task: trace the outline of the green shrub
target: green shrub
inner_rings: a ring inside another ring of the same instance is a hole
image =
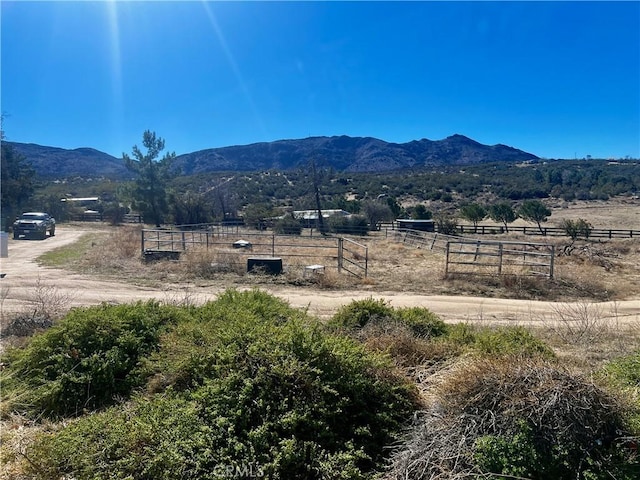
[[[545,445],[545,440],[535,436],[531,427],[522,421],[520,428],[510,435],[489,435],[478,439],[475,444],[474,459],[478,468],[493,478],[505,479],[518,478],[564,479],[605,480],[613,479],[624,480],[636,480],[640,471],[640,465],[635,457],[627,453],[618,445],[611,444],[606,447],[593,447],[586,451],[582,445],[564,444]]]
[[[474,460],[481,471],[510,476],[514,478],[536,478],[536,473],[542,473],[549,478],[555,478],[552,472],[546,470],[540,454],[536,449],[535,442],[531,429],[525,422],[520,422],[518,429],[512,436],[489,435],[478,438],[475,443],[474,450]]]
[[[640,436],[640,350],[628,355],[614,360],[605,366],[601,374],[611,384],[616,388],[620,389],[628,394],[631,406],[628,415],[628,420],[629,426],[636,436]]]
[[[608,364],[605,368],[605,373],[613,379],[619,384],[626,387],[640,388],[640,349],[632,354],[615,360]]]
[[[439,339],[440,341],[449,342],[460,347],[467,347],[475,342],[476,338],[476,329],[468,323],[458,323],[449,326],[447,335]]]
[[[581,218],[577,219],[578,220],[565,219],[562,221],[560,226],[571,239],[575,241],[578,237],[582,237],[586,239],[591,235],[593,228],[589,222]]]
[[[423,307],[409,307],[396,309],[395,313],[395,317],[400,323],[409,327],[414,334],[419,337],[430,338],[445,335],[449,332],[449,327],[435,314],[429,310]]]
[[[161,332],[167,324],[175,323],[182,314],[174,307],[162,306],[155,302],[116,306],[106,305],[72,310],[65,318],[51,328],[34,337],[25,348],[10,351],[4,360],[9,365],[2,373],[4,395],[11,399],[7,408],[34,415],[57,416],[73,415],[104,406],[113,402],[115,398],[128,396],[134,388],[143,384],[147,375],[142,363],[143,358],[157,348]]]
[[[208,429],[201,424],[195,404],[175,396],[157,395],[151,400],[137,396],[131,403],[75,419],[56,431],[40,434],[29,449],[30,467],[35,478],[50,479],[56,478],[109,479],[151,479],[199,478],[188,473],[199,471],[197,466],[208,461],[207,454],[198,448],[207,444]]]
[[[303,227],[301,222],[293,217],[292,215],[286,215],[275,222],[273,228],[274,232],[278,234],[287,235],[301,235]]]
[[[383,466],[387,446],[391,444],[417,405],[415,386],[393,374],[389,361],[370,352],[349,337],[328,334],[320,325],[278,299],[259,291],[228,291],[206,306],[189,308],[190,319],[176,324],[162,335],[161,347],[149,357],[150,366],[156,373],[150,380],[150,390],[156,394],[136,398],[128,404],[78,419],[54,434],[42,434],[27,453],[34,463],[34,473],[47,472],[43,477],[166,479],[175,478],[224,478],[227,467],[236,473],[250,467],[267,478],[280,479],[303,478],[371,478],[373,471]]]
[[[481,330],[477,333],[474,345],[474,349],[484,354],[491,355],[520,355],[528,357],[537,356],[541,356],[547,358],[552,358],[554,354],[551,348],[525,328],[520,326],[512,327],[508,326]]]
[[[384,299],[374,299],[370,297],[366,299],[353,301],[351,303],[344,305],[338,309],[329,322],[330,327],[339,327],[350,329],[362,327],[372,320],[394,319],[395,313],[393,307],[389,306]]]
[[[397,323],[409,328],[414,335],[420,337],[436,337],[448,333],[448,327],[437,315],[425,308],[421,307],[400,308],[396,309],[392,307],[383,299],[375,299],[371,297],[363,300],[356,300],[339,308],[329,322],[329,327],[345,328],[350,329],[361,328],[371,322],[384,323]]]
[[[369,230],[369,223],[366,217],[362,215],[355,215],[348,216],[333,215],[328,220],[330,232],[341,234],[356,235],[363,236],[367,234]]]

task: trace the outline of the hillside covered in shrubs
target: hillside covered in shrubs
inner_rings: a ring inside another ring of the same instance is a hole
[[[466,324],[446,324],[426,308],[394,308],[375,298],[348,303],[325,324],[263,291],[227,291],[205,305],[167,305],[154,302],[79,308],[20,347],[8,350],[2,357],[2,413],[5,424],[18,416],[34,426],[34,434],[18,449],[10,449],[12,432],[3,433],[2,461],[17,465],[23,478],[132,479],[212,479],[235,478],[304,479],[412,479],[481,478],[634,479],[640,474],[637,450],[640,412],[637,354],[611,363],[593,380],[566,369],[550,347],[523,327],[474,328]]]

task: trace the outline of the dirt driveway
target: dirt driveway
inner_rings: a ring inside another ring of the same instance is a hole
[[[190,285],[170,285],[162,289],[146,288],[113,281],[107,281],[58,269],[40,266],[36,261],[37,257],[50,250],[75,242],[86,232],[76,227],[59,226],[56,237],[50,237],[43,241],[9,240],[9,257],[0,259],[0,272],[7,275],[0,281],[0,313],[5,315],[31,308],[39,290],[48,289],[67,301],[68,306],[82,306],[98,304],[102,302],[123,303],[149,299],[176,302],[186,299],[199,303],[215,298],[217,294],[225,289],[225,285],[201,287]],[[307,308],[310,313],[323,318],[330,316],[341,306],[355,299],[374,298],[385,298],[394,307],[423,306],[438,314],[444,321],[455,322],[463,321],[495,323],[528,324],[553,321],[559,310],[566,310],[570,304],[560,304],[552,302],[458,296],[431,296],[390,292],[379,292],[375,293],[353,290],[334,291],[292,287],[269,287],[265,289],[289,302],[293,307]],[[593,305],[600,315],[610,317],[621,323],[640,323],[640,291],[634,299],[615,302],[605,302]]]

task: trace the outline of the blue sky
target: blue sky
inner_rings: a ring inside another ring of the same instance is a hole
[[[505,144],[548,158],[605,158],[640,157],[640,2],[254,2],[152,1],[40,2],[1,1],[1,99],[7,139],[65,148],[92,147],[119,156],[141,142],[142,132],[149,128],[165,139],[167,148],[179,154],[207,148],[325,135],[369,136],[400,143],[423,138],[437,140],[458,133],[486,144]]]

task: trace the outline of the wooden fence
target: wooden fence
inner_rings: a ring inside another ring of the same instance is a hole
[[[560,227],[547,227],[543,226],[540,228],[532,226],[509,226],[507,231],[504,226],[488,225],[479,225],[475,227],[472,225],[457,225],[457,231],[461,234],[475,234],[479,235],[513,233],[521,233],[526,235],[539,236],[568,236],[566,230]],[[594,229],[590,229],[589,238],[606,238],[610,239],[617,238],[640,238],[640,230],[626,229]]]
[[[508,226],[508,231],[504,226],[498,225],[489,225],[479,224],[476,228],[472,225],[460,224],[455,227],[455,233],[461,235],[497,235],[509,233],[521,233],[525,235],[538,236],[568,236],[566,230],[560,227],[548,227],[542,226],[540,230],[537,226]],[[630,229],[600,229],[594,228],[590,231],[589,238],[605,239],[624,238],[640,238],[640,230]],[[389,232],[407,230],[399,227],[398,222],[384,222],[379,225],[379,230]],[[435,232],[438,232],[437,224],[434,224]]]

